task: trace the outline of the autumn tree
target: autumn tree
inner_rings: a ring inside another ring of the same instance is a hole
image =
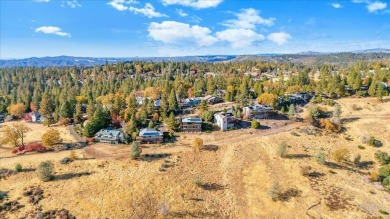
[[[344,148],[337,149],[333,152],[332,156],[335,161],[339,163],[348,161],[350,156],[350,153],[348,149],[344,147]]]
[[[264,93],[262,94],[256,99],[258,103],[272,106],[274,108],[277,106],[277,102],[278,98],[275,94],[268,93]]]
[[[21,143],[21,145],[24,145],[24,141],[25,133],[26,133],[31,130],[31,129],[26,126],[26,125],[22,123],[18,123],[10,126],[6,126],[3,130],[3,133],[1,141],[2,144],[10,145],[16,147],[20,146],[19,145],[19,140]]]
[[[199,153],[203,146],[203,139],[199,138],[195,138],[193,141],[193,150],[195,153]]]
[[[60,135],[60,132],[58,130],[54,129],[51,129],[42,135],[42,141],[43,145],[47,147],[51,147],[55,145],[63,142],[63,140]]]
[[[27,108],[24,104],[20,103],[16,104],[13,104],[8,107],[8,113],[12,116],[19,118],[21,118],[24,114],[25,113]]]

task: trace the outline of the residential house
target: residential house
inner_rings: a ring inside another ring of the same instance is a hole
[[[228,113],[220,112],[221,113],[216,113],[214,116],[214,123],[216,123],[221,130],[224,131],[234,127],[235,125],[238,121],[233,115],[232,113]]]
[[[187,118],[182,118],[181,120],[180,129],[184,132],[201,132],[202,130],[202,119],[198,117],[189,117]]]
[[[256,105],[252,106],[248,106],[243,108],[243,112],[244,116],[247,120],[252,120],[253,118],[258,119],[264,119],[269,117],[273,112],[271,107],[263,105]]]
[[[223,99],[219,97],[217,97],[210,95],[208,95],[203,98],[202,99],[208,103],[210,104],[214,104],[223,102]]]
[[[138,142],[145,143],[159,143],[163,142],[163,133],[159,131],[154,130],[154,129],[145,128],[140,130],[139,137],[138,135],[136,139]]]
[[[36,112],[32,112],[30,115],[31,117],[31,122],[38,123],[40,123],[44,121],[44,119],[42,115],[40,113]]]
[[[201,101],[201,98],[197,97],[192,97],[194,98],[189,98],[185,99],[184,104],[183,106],[186,107],[195,107],[199,105],[200,105]]]
[[[114,129],[106,128],[108,129],[103,129],[96,133],[95,138],[98,141],[102,143],[117,144],[124,141],[124,136],[121,130],[117,129],[118,130]]]

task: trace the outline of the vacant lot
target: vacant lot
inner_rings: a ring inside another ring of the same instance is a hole
[[[275,128],[253,131],[249,129],[232,131],[195,134],[179,134],[178,142],[158,147],[145,147],[142,152],[150,154],[169,154],[169,156],[155,156],[147,161],[133,161],[128,158],[129,148],[125,146],[116,147],[105,145],[94,145],[75,152],[86,157],[66,165],[60,164],[59,160],[70,152],[25,155],[14,157],[5,147],[0,147],[0,167],[13,169],[16,162],[27,168],[35,168],[41,161],[51,160],[55,163],[56,180],[46,183],[40,182],[33,171],[18,173],[0,181],[0,191],[5,191],[9,193],[8,201],[18,200],[24,207],[4,215],[10,218],[20,218],[41,205],[44,211],[65,208],[79,218],[152,218],[160,212],[168,212],[168,218],[368,218],[372,216],[387,216],[379,214],[379,210],[390,212],[390,194],[368,180],[368,172],[377,168],[378,164],[369,162],[374,160],[374,153],[378,150],[361,142],[362,136],[373,136],[383,142],[380,150],[390,152],[390,102],[381,103],[373,98],[338,100],[342,107],[345,130],[341,135],[327,134],[319,131],[309,135],[306,131],[307,123],[288,123]],[[367,164],[366,168],[358,169],[345,164],[338,165],[331,157],[332,151],[345,146],[353,154],[359,153]],[[23,196],[23,190],[30,186],[40,186],[44,192],[42,200],[35,206],[29,203],[27,198]],[[272,201],[269,191],[278,181],[280,190],[291,195],[281,201]],[[198,155],[191,152],[191,142],[194,137],[201,137],[204,141],[205,147]],[[319,148],[323,148],[329,165],[321,165],[316,162],[313,156]],[[280,142],[287,142],[287,156],[283,159],[277,155]],[[301,167],[310,165],[314,174],[308,177],[301,175]],[[262,123],[272,126],[272,120]],[[357,145],[363,145],[366,149],[359,149]]]

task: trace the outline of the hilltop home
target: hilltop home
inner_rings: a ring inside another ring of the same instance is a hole
[[[43,116],[39,113],[38,112],[34,112],[30,114],[31,116],[31,121],[35,123],[39,123],[44,121],[44,120]]]
[[[247,120],[252,120],[253,118],[257,119],[261,119],[268,118],[272,113],[272,108],[268,106],[262,105],[255,105],[253,106],[248,106],[243,108],[243,112],[244,116]]]
[[[163,142],[163,133],[159,131],[154,130],[154,129],[145,128],[140,130],[139,137],[138,135],[136,139],[138,142],[145,143],[159,143]]]
[[[227,113],[221,112],[214,115],[214,123],[216,123],[221,130],[222,131],[228,130],[229,128],[233,128],[237,122],[237,120],[233,115],[232,113]]]
[[[223,102],[223,99],[219,97],[217,97],[210,95],[208,95],[203,98],[202,99],[208,103],[210,104],[214,104]]]
[[[124,137],[122,132],[121,130],[107,129],[103,129],[96,133],[95,138],[98,141],[102,143],[117,144],[124,141]]]
[[[192,97],[194,98],[189,98],[185,99],[185,103],[184,105],[188,107],[194,107],[198,106],[201,102],[201,98],[197,97]]]
[[[189,117],[187,118],[182,118],[181,122],[180,127],[183,132],[201,132],[202,130],[202,119],[198,117]]]

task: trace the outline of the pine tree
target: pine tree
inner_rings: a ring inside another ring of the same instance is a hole
[[[45,123],[45,124],[49,125],[48,126],[54,122],[54,115],[53,115],[55,107],[54,108],[54,104],[51,98],[48,94],[49,93],[45,93],[42,98],[42,100],[40,104],[40,108],[39,112],[43,115]]]
[[[172,89],[168,99],[169,106],[169,110],[176,111],[178,108],[178,104],[176,98],[176,94],[174,89]]]
[[[71,118],[73,115],[73,111],[69,102],[66,100],[62,105],[60,109],[60,117],[63,118]]]
[[[135,160],[139,158],[142,152],[142,149],[140,147],[138,142],[133,142],[131,150],[130,157],[131,159]]]
[[[75,109],[74,119],[76,123],[80,123],[82,120],[82,105],[79,103],[77,103]]]
[[[173,112],[172,111],[170,115],[167,119],[167,125],[169,129],[174,130],[176,127],[175,117]]]
[[[290,120],[294,119],[296,115],[296,112],[295,107],[292,103],[289,107],[288,116]]]

